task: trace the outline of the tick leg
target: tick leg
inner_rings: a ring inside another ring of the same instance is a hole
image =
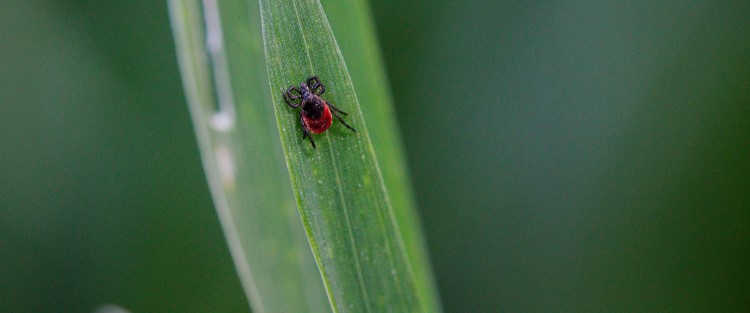
[[[335,111],[342,114],[346,116],[348,116],[349,115],[345,112],[339,109],[333,105],[329,102],[326,102],[327,105]]]
[[[324,84],[322,84],[317,76],[312,76],[307,79],[307,84],[310,88],[313,93],[319,96],[323,94],[325,92],[325,88]],[[316,92],[316,91],[319,87],[320,90]]]
[[[299,113],[303,134],[303,140],[307,137],[309,138],[313,148],[316,148],[316,146],[312,137],[309,133],[304,123],[304,120],[302,114],[302,110],[300,110],[300,115]]]
[[[345,126],[351,130],[355,132],[357,131],[349,125],[338,115],[337,110],[332,110],[333,115]],[[344,114],[346,114],[345,112]]]
[[[286,102],[290,107],[295,108],[299,107],[301,103],[294,103],[294,100],[297,100],[302,98],[302,92],[296,88],[292,86],[283,93],[284,98]],[[292,91],[294,91],[298,94],[293,94]]]

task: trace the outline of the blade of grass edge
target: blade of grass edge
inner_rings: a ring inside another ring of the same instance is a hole
[[[200,1],[173,0],[168,2],[183,83],[211,193],[241,282],[254,312],[324,312],[330,310],[292,195],[291,185],[281,158],[281,151],[271,110],[265,72],[258,5],[240,0],[216,2],[209,0],[203,2],[203,9]],[[250,85],[257,88],[239,88]],[[227,37],[226,43],[221,37]]]
[[[375,27],[368,1],[362,0],[321,0],[322,4],[349,70],[366,122],[370,126],[368,130],[382,171],[386,187],[415,273],[417,289],[420,301],[427,312],[441,312],[442,310],[429,256],[427,250],[406,164],[404,152],[384,64],[376,37]]]
[[[260,4],[266,60],[274,107],[290,176],[304,224],[334,312],[423,312],[415,286],[415,279],[368,133],[348,72],[321,5],[317,0],[299,0],[285,1],[259,0]],[[326,87],[325,99],[349,113],[347,121],[359,131],[354,134],[336,121],[329,131],[316,136],[317,150],[302,138],[298,112],[286,106],[282,98],[282,91],[289,86],[297,84],[312,75],[318,75]]]

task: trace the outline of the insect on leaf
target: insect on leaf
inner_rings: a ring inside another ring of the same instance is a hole
[[[418,291],[416,277],[376,156],[347,68],[319,2],[302,0],[282,1],[260,0],[266,59],[274,106],[290,176],[300,212],[333,309],[337,312],[426,312]],[[328,130],[320,134],[313,134],[317,149],[305,141],[298,112],[285,103],[283,92],[313,75],[317,75],[326,87],[324,99],[349,114],[346,120],[357,132],[352,132],[336,120]]]

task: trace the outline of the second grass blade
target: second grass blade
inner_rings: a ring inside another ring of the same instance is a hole
[[[281,159],[281,153],[268,92],[260,27],[258,3],[239,0],[214,1],[210,0],[169,0],[169,5],[178,56],[187,98],[206,173],[216,207],[238,274],[254,312],[329,312],[329,306],[300,221],[285,167]]]
[[[320,3],[316,0],[298,0],[286,1],[260,0],[267,65],[275,110],[285,154],[298,204],[308,236],[334,311],[339,312],[422,312],[417,295],[414,276],[384,183],[349,75]],[[304,80],[310,75],[317,75],[326,86],[324,98],[349,114],[347,120],[359,132],[353,133],[334,120],[334,125],[326,132],[315,137],[318,148],[314,149],[307,140],[303,141],[298,112],[286,106],[282,96],[283,90]]]

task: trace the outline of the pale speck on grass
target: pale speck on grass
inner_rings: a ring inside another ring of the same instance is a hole
[[[229,113],[224,111],[220,111],[212,115],[209,121],[209,125],[218,131],[223,132],[227,132],[233,129],[235,123],[233,115]]]
[[[235,186],[236,174],[236,168],[232,154],[231,150],[224,144],[219,144],[215,149],[215,154],[219,172],[221,179],[223,187],[228,190],[233,190]]]

